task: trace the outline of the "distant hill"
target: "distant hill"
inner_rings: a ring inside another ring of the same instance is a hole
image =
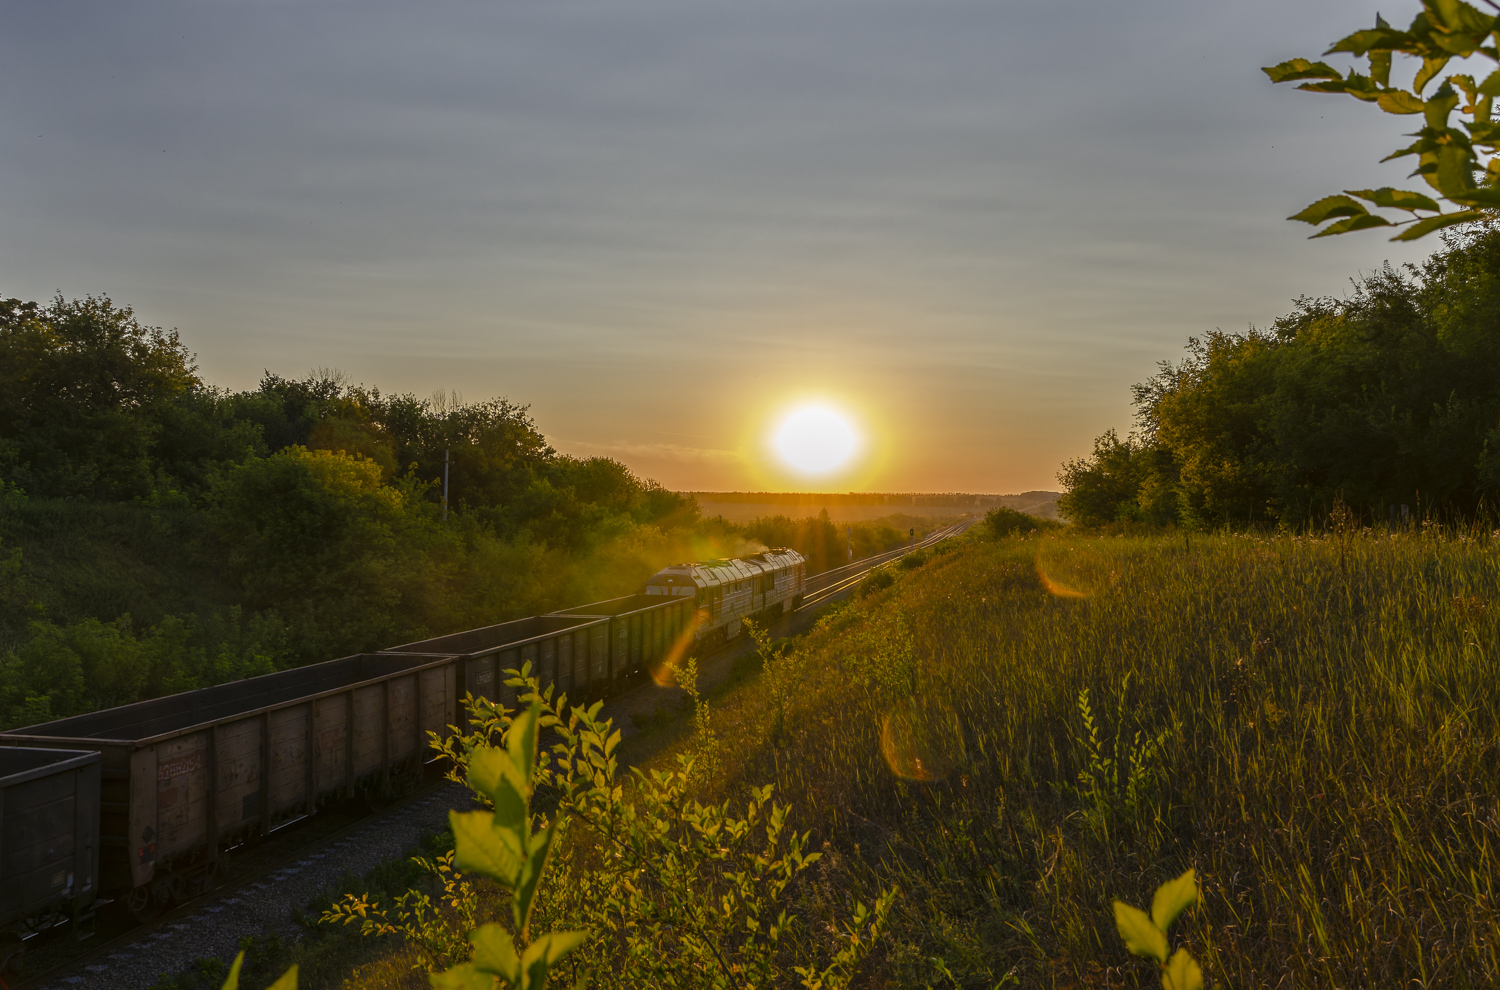
[[[797,517],[815,515],[825,509],[834,521],[853,522],[899,514],[935,516],[956,516],[1004,506],[1045,518],[1057,518],[1056,500],[1059,492],[1031,491],[1019,494],[927,493],[807,493],[785,492],[705,492],[681,492],[696,497],[704,516],[722,516],[729,521],[744,521],[758,517],[778,515]]]

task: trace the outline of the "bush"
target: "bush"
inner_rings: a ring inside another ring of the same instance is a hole
[[[981,526],[981,532],[991,538],[1001,538],[1058,528],[1059,524],[1007,507],[996,507],[987,512]]]

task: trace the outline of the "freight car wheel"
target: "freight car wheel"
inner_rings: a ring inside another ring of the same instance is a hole
[[[154,899],[149,886],[134,887],[125,898],[125,906],[138,921],[144,923],[152,920],[161,913],[162,905]]]
[[[20,974],[24,963],[24,954],[25,944],[21,939],[12,933],[0,934],[0,973],[8,974],[14,976]]]

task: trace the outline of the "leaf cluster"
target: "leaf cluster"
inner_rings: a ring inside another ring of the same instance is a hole
[[[1391,240],[1413,240],[1449,226],[1479,220],[1500,206],[1500,159],[1493,157],[1500,146],[1500,122],[1493,118],[1495,96],[1500,96],[1500,68],[1478,81],[1468,73],[1441,74],[1453,58],[1500,61],[1495,41],[1500,37],[1500,15],[1488,14],[1461,0],[1424,0],[1422,9],[1404,31],[1393,27],[1377,14],[1375,27],[1358,31],[1333,44],[1324,55],[1345,53],[1367,61],[1367,71],[1342,71],[1324,62],[1297,58],[1263,69],[1273,83],[1298,82],[1298,89],[1323,93],[1343,93],[1393,115],[1421,115],[1423,127],[1408,135],[1416,140],[1383,159],[1416,158],[1412,177],[1421,177],[1441,200],[1457,208],[1444,213],[1438,201],[1423,193],[1392,188],[1353,190],[1321,199],[1289,218],[1316,225],[1331,221],[1314,238],[1380,227],[1402,228]],[[1390,84],[1395,55],[1420,62],[1409,89]],[[1371,211],[1371,207],[1402,211],[1409,217],[1397,221]],[[1459,126],[1453,126],[1453,112],[1460,114]]]

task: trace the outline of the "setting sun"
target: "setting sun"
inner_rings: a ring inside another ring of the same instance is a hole
[[[823,402],[797,406],[783,416],[775,426],[771,439],[773,448],[786,466],[804,475],[824,475],[848,466],[861,448],[861,434],[847,414]]]

